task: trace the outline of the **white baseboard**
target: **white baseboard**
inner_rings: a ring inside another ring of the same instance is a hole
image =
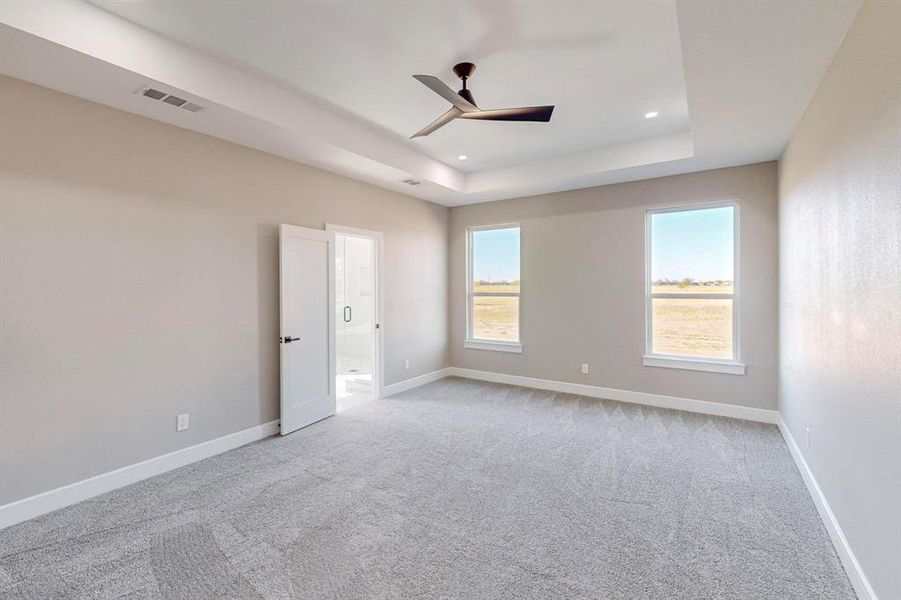
[[[449,376],[450,368],[443,368],[421,375],[392,384],[383,386],[381,396],[386,397],[418,387]]]
[[[0,529],[13,525],[96,496],[239,447],[258,440],[277,434],[279,430],[279,421],[276,420],[156,457],[39,494],[0,506]]]
[[[780,431],[799,470],[830,537],[846,573],[856,593],[859,600],[877,600],[877,597],[847,540],[821,489],[784,420],[780,417],[778,423]]]
[[[728,417],[772,424],[778,424],[779,416],[777,410],[765,409],[640,392],[551,380],[451,367],[449,374],[455,376],[471,379],[514,385],[590,397],[692,412]]]

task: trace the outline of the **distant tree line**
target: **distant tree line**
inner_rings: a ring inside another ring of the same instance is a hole
[[[731,286],[734,282],[731,280],[715,280],[697,281],[691,278],[684,278],[679,280],[665,279],[660,279],[653,281],[653,285],[666,286],[677,286],[681,288],[684,288],[692,286]]]
[[[508,281],[510,280],[478,280],[476,283],[480,285],[519,285],[521,280]]]

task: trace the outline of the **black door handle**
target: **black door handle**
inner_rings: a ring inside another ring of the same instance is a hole
[[[300,337],[295,337],[285,336],[287,337],[280,338],[280,342],[285,343],[289,343],[300,340]]]
[[[352,308],[349,306],[345,306],[344,309],[344,314],[343,316],[344,322],[348,323],[351,322],[352,318]]]

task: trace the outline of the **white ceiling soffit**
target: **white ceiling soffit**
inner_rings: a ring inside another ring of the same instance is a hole
[[[326,3],[288,2],[95,1],[5,0],[0,4],[0,72],[60,91],[309,164],[444,205],[459,205],[777,159],[858,10],[860,1],[653,2],[517,3],[454,2]],[[551,123],[453,122],[426,138],[407,138],[449,108],[445,102],[410,76],[415,73],[432,74],[458,88],[450,66],[465,59],[478,64],[469,86],[483,108],[556,104]],[[149,85],[206,107],[196,114],[139,95]],[[643,118],[651,110],[661,113],[656,119]],[[423,183],[413,187],[401,181],[412,179]]]

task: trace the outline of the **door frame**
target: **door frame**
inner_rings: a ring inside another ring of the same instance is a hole
[[[329,223],[324,226],[326,231],[347,236],[373,240],[375,248],[375,272],[376,322],[375,337],[376,367],[374,371],[374,399],[382,398],[384,377],[384,335],[385,327],[383,293],[384,288],[383,281],[384,270],[383,265],[384,234],[380,231],[366,229]],[[334,349],[334,357],[337,363],[337,344]]]

